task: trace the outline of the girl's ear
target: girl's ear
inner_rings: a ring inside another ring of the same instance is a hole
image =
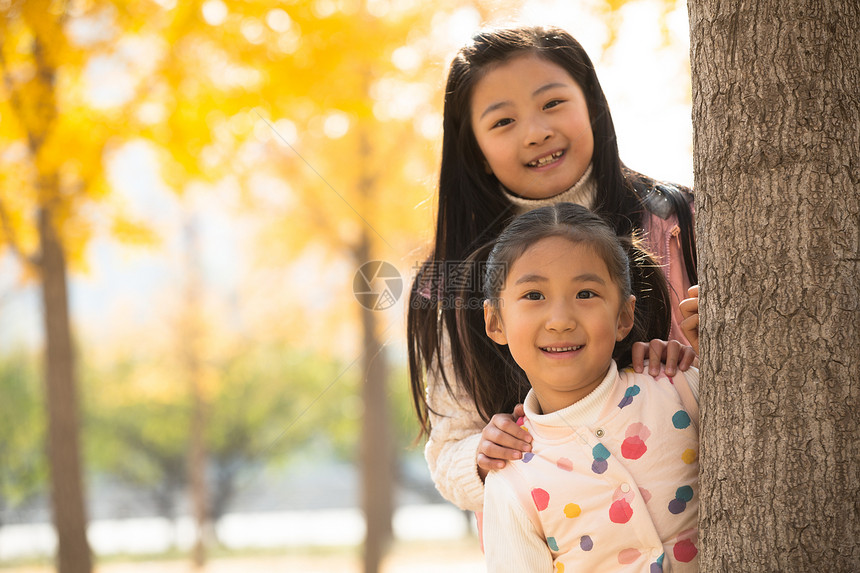
[[[626,301],[622,303],[617,322],[616,341],[621,341],[629,334],[633,327],[634,323],[635,296],[630,295]]]
[[[483,305],[485,325],[485,331],[489,338],[500,345],[506,345],[507,341],[501,319],[498,309],[491,305],[489,300],[484,300]]]

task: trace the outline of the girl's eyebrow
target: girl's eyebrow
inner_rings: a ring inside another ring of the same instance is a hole
[[[594,282],[605,286],[606,282],[598,275],[591,273],[585,273],[574,277],[573,281],[578,282]]]
[[[553,83],[549,83],[542,86],[537,89],[533,92],[532,96],[535,97],[548,90],[555,88],[563,88],[568,87],[565,83],[555,82]]]
[[[484,118],[488,114],[498,109],[507,105],[511,105],[513,103],[505,99],[505,101],[495,102],[497,103],[492,104],[485,109],[479,118],[479,120]]]
[[[603,278],[596,274],[590,273],[584,273],[573,278],[571,282],[594,282],[604,286],[606,283]],[[547,278],[541,275],[530,273],[532,274],[527,274],[520,277],[513,283],[516,285],[532,282],[548,282]]]
[[[517,279],[514,284],[517,285],[524,283],[533,282],[547,282],[548,280],[547,278],[541,275],[533,274],[526,274]]]

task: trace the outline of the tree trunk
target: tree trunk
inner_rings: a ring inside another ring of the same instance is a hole
[[[394,477],[393,472],[394,464],[387,391],[387,362],[384,348],[377,336],[377,321],[373,310],[362,307],[363,347],[364,351],[362,364],[366,377],[362,386],[362,401],[364,405],[364,413],[362,421],[362,479],[363,507],[367,526],[364,550],[364,573],[377,573],[391,540],[392,526]]]
[[[378,573],[392,537],[393,494],[395,483],[394,472],[395,460],[391,430],[387,385],[388,370],[385,349],[379,337],[377,314],[378,310],[363,305],[361,309],[361,320],[363,336],[362,372],[366,375],[362,385],[362,401],[363,405],[361,461],[362,473],[362,503],[365,516],[366,530],[363,560],[364,573]],[[372,260],[370,229],[366,223],[362,228],[360,241],[355,251],[355,260],[358,266]],[[370,199],[374,189],[374,178],[365,171],[359,181],[359,191],[366,204],[371,204]],[[367,159],[362,164],[369,163],[372,152],[365,131],[359,133],[360,156]]]
[[[50,467],[53,516],[58,539],[58,573],[91,573],[92,560],[87,538],[87,522],[83,490],[78,433],[79,422],[74,360],[70,331],[66,275],[66,263],[63,249],[54,229],[51,210],[45,205],[38,212],[38,222],[41,251],[41,277],[45,338],[45,378],[48,432],[48,455]],[[56,189],[57,181],[54,177],[44,183]]]
[[[185,287],[185,306],[182,316],[184,335],[181,342],[184,358],[191,402],[191,413],[188,460],[188,469],[191,507],[194,526],[194,542],[192,548],[192,562],[194,567],[198,569],[205,567],[209,525],[208,496],[208,485],[206,477],[207,459],[205,440],[207,417],[207,405],[203,387],[201,360],[202,328],[201,298],[203,293],[200,265],[200,252],[195,224],[189,215],[185,225],[185,241],[187,281]]]
[[[856,2],[769,0],[730,3],[713,0],[690,0],[695,180],[701,293],[702,413],[700,534],[702,571],[860,571],[860,451],[857,431],[860,396],[860,127],[860,5]]]

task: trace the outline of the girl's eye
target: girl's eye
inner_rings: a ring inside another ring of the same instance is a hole
[[[549,109],[555,107],[560,104],[565,100],[553,100],[544,105],[544,109]]]
[[[577,298],[580,299],[589,299],[594,298],[598,295],[593,291],[588,290],[584,290],[577,293]]]
[[[494,124],[493,124],[492,128],[503,127],[513,122],[513,119],[509,118],[505,118],[498,121]]]
[[[533,291],[525,294],[523,298],[527,300],[531,300],[535,301],[544,299],[544,296],[539,292]]]

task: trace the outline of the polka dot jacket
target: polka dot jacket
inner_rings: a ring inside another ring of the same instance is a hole
[[[682,373],[671,379],[661,373],[657,378],[627,370],[618,372],[613,362],[606,379],[608,399],[593,423],[583,424],[567,415],[569,408],[542,416],[533,391],[526,397],[526,417],[521,424],[534,436],[533,452],[488,476],[486,483],[484,541],[489,571],[618,572],[697,571],[698,446],[697,407]]]

